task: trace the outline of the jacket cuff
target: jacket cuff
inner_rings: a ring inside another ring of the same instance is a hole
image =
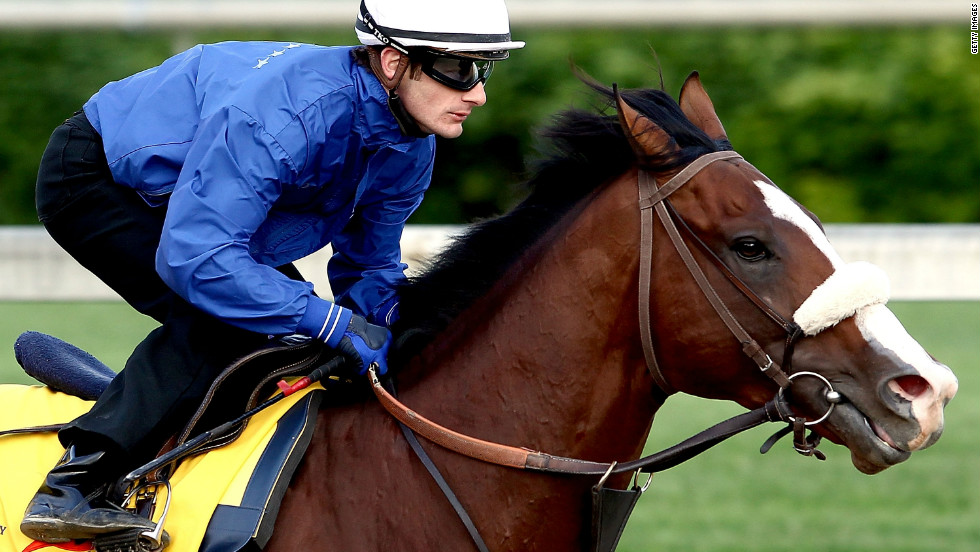
[[[308,302],[306,310],[297,328],[300,333],[324,341],[330,348],[336,348],[349,324],[353,313],[348,309],[331,302],[314,297]]]
[[[373,322],[374,324],[389,327],[399,319],[399,300],[398,296],[395,296],[382,303],[377,310]]]

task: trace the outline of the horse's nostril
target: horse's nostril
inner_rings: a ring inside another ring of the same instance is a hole
[[[889,386],[894,392],[898,393],[907,399],[911,400],[929,391],[931,387],[927,380],[920,376],[916,375],[909,375],[896,378],[889,382]]]

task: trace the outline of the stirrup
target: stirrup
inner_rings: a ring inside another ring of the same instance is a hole
[[[149,533],[141,529],[133,529],[100,536],[93,541],[94,551],[99,552],[160,552],[170,544],[170,538],[166,531],[161,531],[158,541],[152,538]]]
[[[165,487],[167,493],[163,511],[159,520],[152,531],[136,528],[100,536],[93,541],[95,552],[159,552],[166,548],[170,542],[169,534],[163,529],[170,508],[172,489],[169,480],[143,482],[131,490],[122,502],[123,506],[132,502],[137,511],[143,505],[150,511],[150,516],[155,508],[157,499],[157,489],[161,484]]]

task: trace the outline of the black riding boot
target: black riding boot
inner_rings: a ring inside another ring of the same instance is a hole
[[[22,534],[41,542],[58,543],[74,539],[88,540],[100,535],[124,530],[141,528],[152,530],[155,526],[153,522],[109,503],[104,497],[108,484],[104,479],[107,475],[107,452],[99,451],[77,455],[75,446],[70,446],[61,460],[48,474],[43,484],[28,506],[21,527]]]

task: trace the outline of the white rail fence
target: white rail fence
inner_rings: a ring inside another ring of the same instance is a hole
[[[846,224],[827,226],[827,234],[845,261],[869,261],[883,268],[891,279],[893,300],[980,300],[980,224],[948,225],[904,225]],[[38,226],[0,227],[0,301],[32,301],[119,300],[117,295],[60,249],[39,225]],[[403,255],[411,271],[419,269],[420,263],[444,247],[453,233],[461,231],[461,227],[410,225],[403,236]],[[329,249],[300,260],[297,265],[322,296],[330,296],[325,270]]]
[[[547,25],[560,27],[711,25],[792,25],[796,24],[865,25],[912,25],[969,22],[971,4],[958,0],[824,0],[817,2],[782,0],[611,0],[598,3],[591,0],[507,0],[513,25],[538,26]],[[155,28],[345,26],[352,25],[359,0],[283,0],[276,2],[254,0],[0,0],[0,28]]]

